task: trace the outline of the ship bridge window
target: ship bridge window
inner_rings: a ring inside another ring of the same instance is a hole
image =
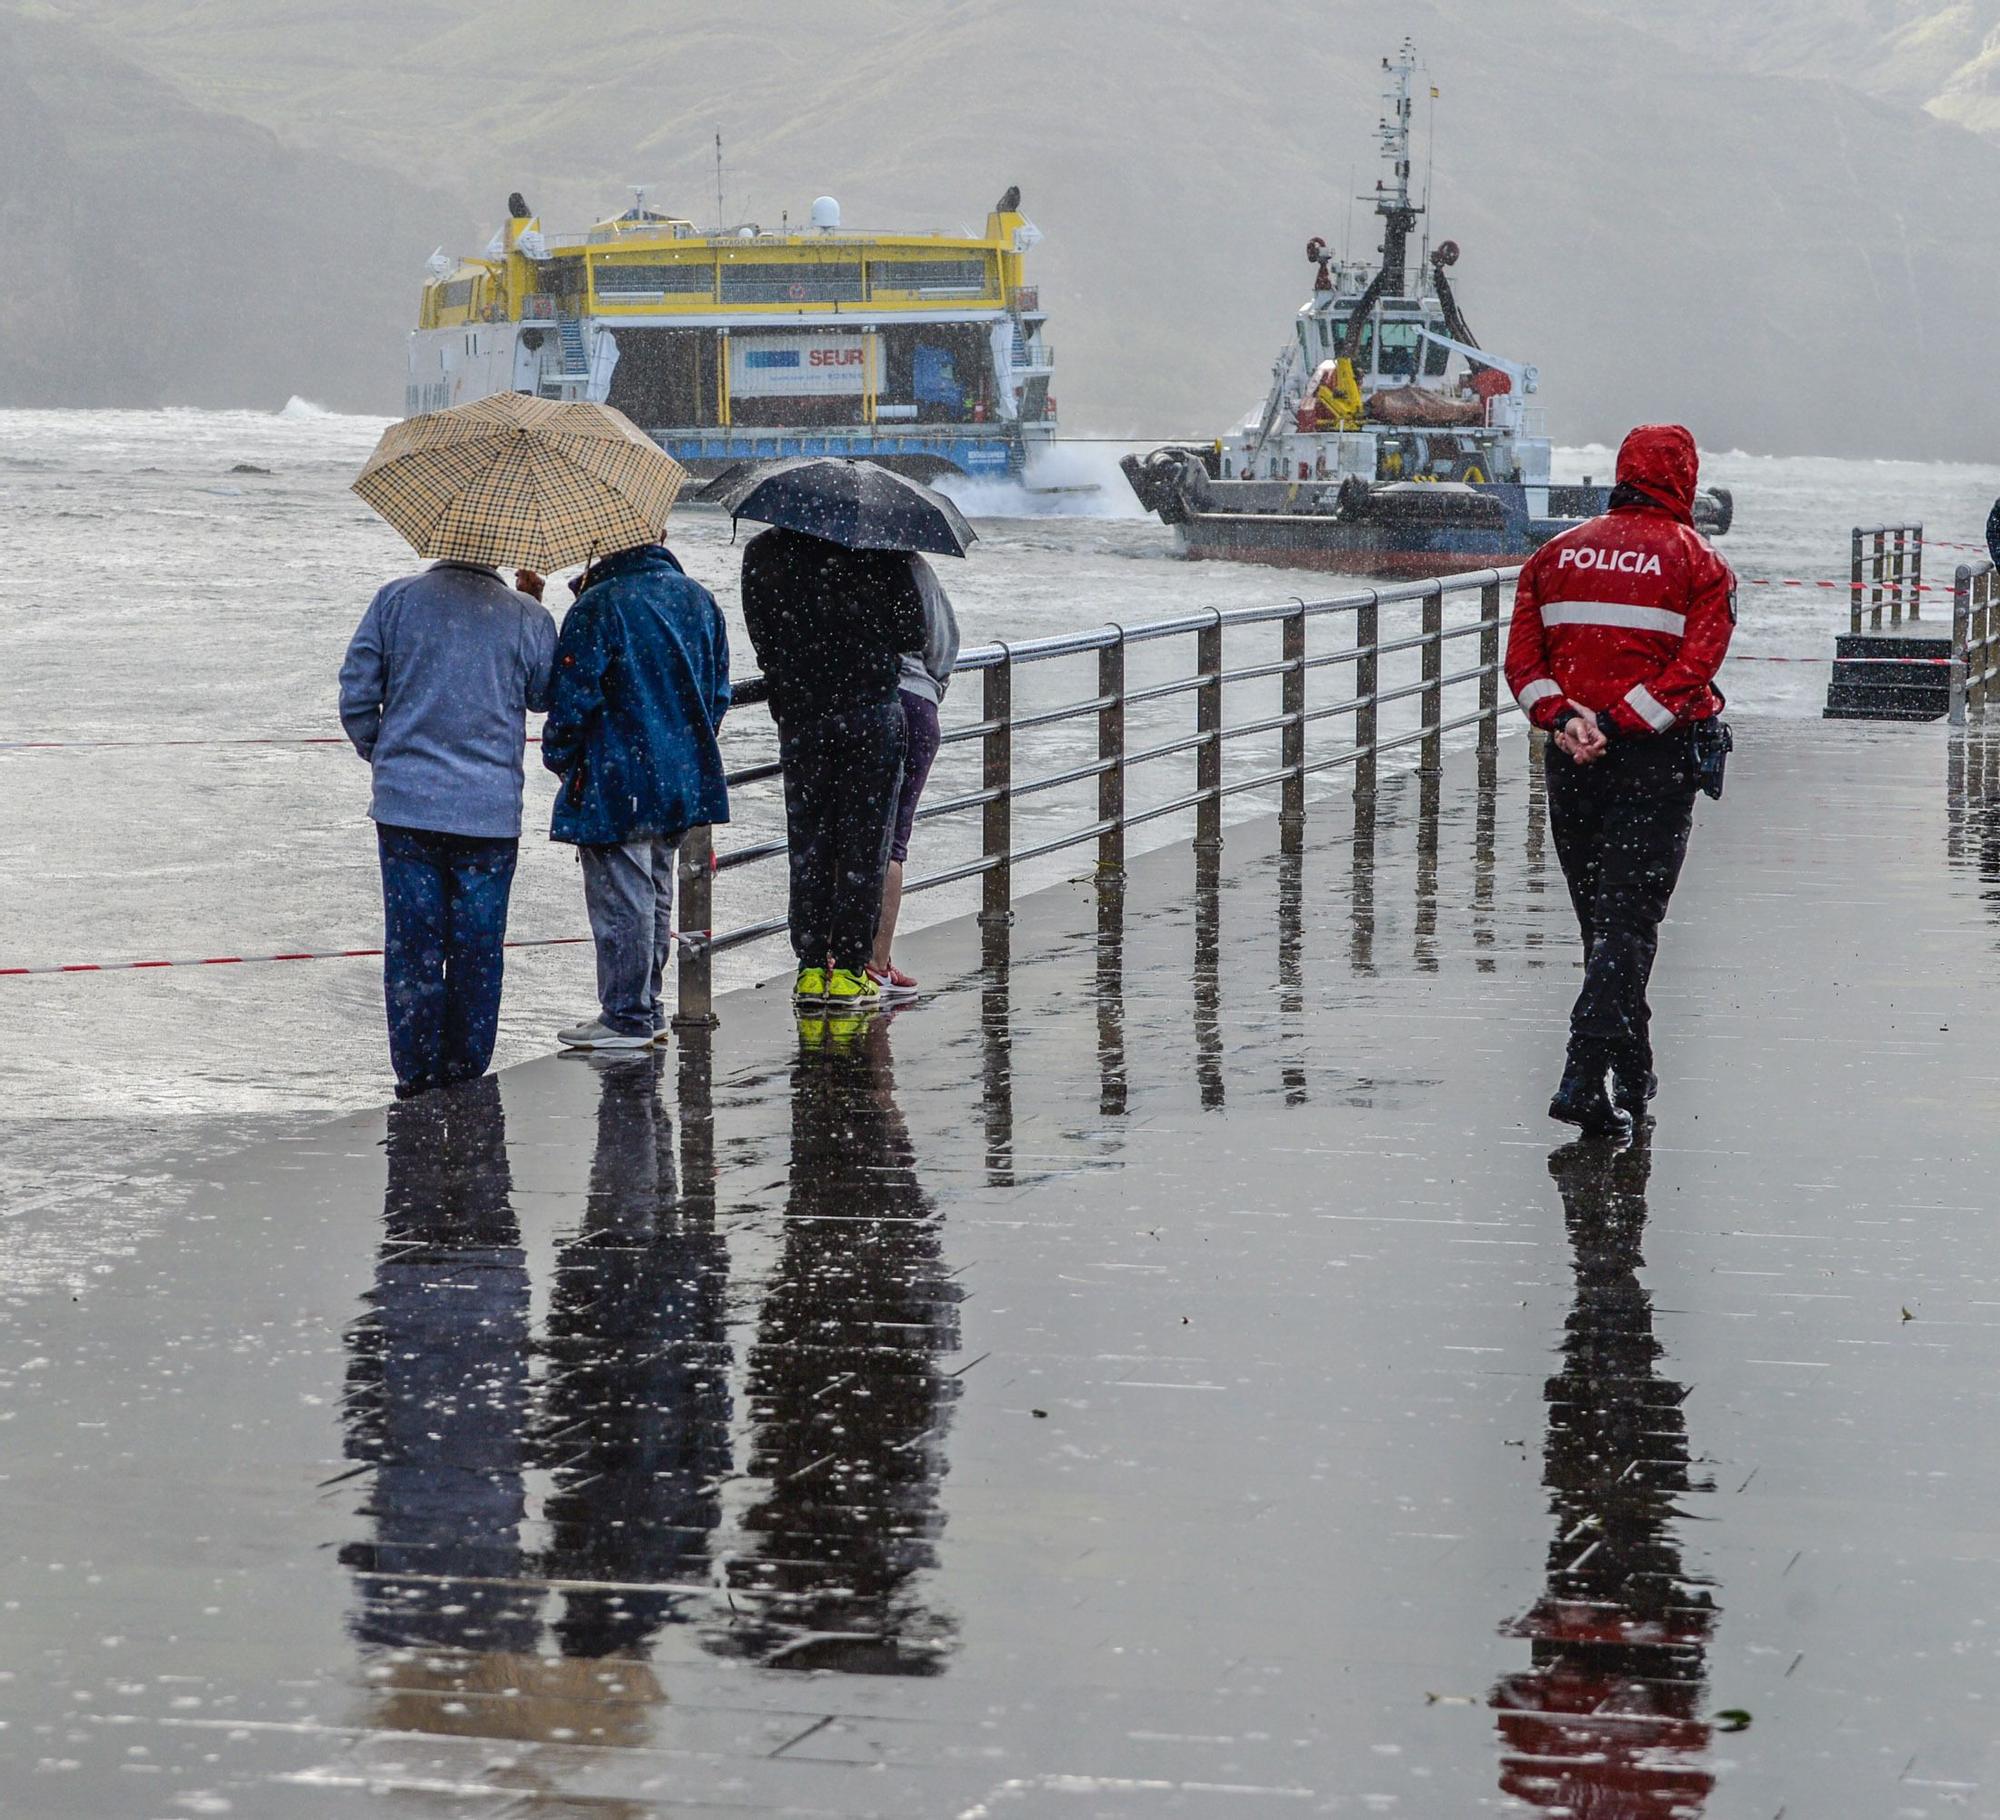
[[[868,275],[871,295],[896,292],[954,296],[984,296],[989,288],[988,268],[984,259],[942,260],[877,260],[869,262]]]
[[[470,309],[473,301],[476,281],[472,279],[450,281],[441,287],[438,306],[444,310]]]
[[[1385,320],[1380,325],[1379,342],[1380,352],[1378,372],[1406,376],[1414,375],[1417,369],[1418,325],[1410,322]]]
[[[720,276],[722,300],[728,304],[861,302],[863,295],[862,264],[827,262],[798,263],[760,262],[723,265]]]
[[[714,290],[713,267],[707,263],[635,264],[604,262],[597,267],[595,283],[598,294],[608,299],[647,300],[672,294],[710,296]]]
[[[1435,378],[1444,376],[1448,369],[1452,350],[1427,341],[1424,345],[1423,370],[1426,377]],[[1442,333],[1447,332],[1441,322],[1428,325],[1433,332]]]

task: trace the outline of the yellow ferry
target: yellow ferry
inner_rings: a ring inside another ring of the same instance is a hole
[[[716,232],[636,203],[578,236],[548,236],[520,194],[510,197],[507,222],[479,258],[433,257],[410,347],[406,408],[412,415],[507,391],[611,403],[697,474],[712,475],[743,461],[793,454],[863,455],[921,478],[1020,475],[1057,432],[1052,360],[1037,290],[1025,281],[1025,257],[1040,238],[1012,187],[986,215],[983,232],[851,232],[831,196],[813,202],[807,225],[770,231],[754,222]]]

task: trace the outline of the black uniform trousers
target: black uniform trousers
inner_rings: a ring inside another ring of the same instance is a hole
[[[880,915],[907,738],[905,717],[897,697],[885,703],[864,703],[781,724],[779,753],[783,772],[790,866],[789,923],[794,950],[802,967],[834,966],[860,971],[872,952]]]
[[[1572,1044],[1601,1045],[1620,1066],[1651,1069],[1650,1014],[1646,993],[1658,946],[1658,933],[1682,867],[1691,833],[1696,789],[1689,729],[1680,726],[1660,736],[1615,738],[1601,760],[1578,766],[1551,741],[1545,757],[1551,830],[1580,928],[1586,962],[1584,982],[1572,1012]]]

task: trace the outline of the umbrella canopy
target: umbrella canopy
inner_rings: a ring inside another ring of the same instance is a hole
[[[406,420],[388,428],[352,488],[423,556],[549,572],[611,552],[657,541],[687,472],[619,412],[601,404],[557,402],[511,392]]]
[[[794,458],[762,465],[722,493],[720,502],[734,519],[745,518],[806,533],[852,549],[922,551],[962,557],[977,533],[948,498],[923,484],[869,461],[828,458]]]

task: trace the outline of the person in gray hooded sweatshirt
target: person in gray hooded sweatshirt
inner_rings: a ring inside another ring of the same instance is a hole
[[[946,591],[923,555],[911,552],[909,559],[924,611],[923,648],[902,654],[898,698],[906,718],[907,744],[875,946],[867,971],[885,1001],[911,997],[919,991],[918,982],[893,964],[892,945],[901,902],[905,868],[918,803],[941,742],[940,709],[960,651],[960,631]]]

